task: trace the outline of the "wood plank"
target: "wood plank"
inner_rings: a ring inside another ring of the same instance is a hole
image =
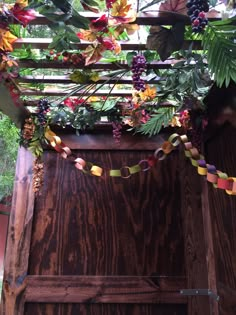
[[[48,49],[48,45],[52,42],[52,38],[19,38],[14,42],[13,47],[16,48],[22,48],[23,45],[30,45],[32,49],[33,48],[38,49]],[[123,51],[132,50],[146,50],[146,43],[138,43],[135,41],[131,41],[127,42],[119,42]],[[192,49],[197,50],[199,49],[202,50],[201,42],[200,40],[196,40],[193,42],[189,40],[185,40],[183,44],[182,49],[189,49],[190,45],[193,44]],[[76,48],[81,50],[86,49],[87,46],[91,44],[92,43],[85,42],[81,42],[80,43],[76,43],[74,44],[78,47]]]
[[[36,83],[53,84],[57,83],[60,84],[64,84],[73,83],[73,82],[69,77],[69,75],[52,75],[54,76],[46,75],[39,75],[35,76],[29,75],[25,75],[27,76],[21,76],[17,78],[17,82],[26,83]],[[133,81],[131,77],[122,77],[122,79],[119,79],[120,75],[117,77],[113,77],[113,78],[106,76],[102,76],[98,81],[97,79],[96,84],[101,84],[107,82],[106,84],[133,84]],[[158,78],[156,79],[152,79],[147,81],[147,83],[152,84],[157,84],[161,81],[166,80],[163,78]],[[94,84],[96,82],[90,82],[90,84]]]
[[[49,88],[45,88],[45,90],[39,91],[40,90],[28,89],[22,86],[24,85],[19,85],[20,94],[23,95],[36,95],[41,96],[39,95],[46,96],[64,96],[68,95],[68,90],[66,91],[61,90],[63,89]],[[117,90],[113,89],[111,93],[110,90],[99,90],[92,95],[97,96],[106,96],[110,93],[111,98],[112,97],[132,97],[132,91],[130,90]],[[91,95],[92,92],[93,94],[93,90],[90,90],[92,91],[86,92],[80,91],[72,95],[75,96],[82,96],[80,95],[86,96]],[[23,103],[25,104],[23,105],[35,106],[37,102],[38,101],[28,101]]]
[[[180,165],[181,187],[182,217],[184,237],[186,269],[187,287],[189,289],[197,289],[204,288],[208,289],[208,277],[207,254],[205,241],[203,220],[202,213],[202,178],[197,174],[196,169],[191,164],[189,160],[185,158],[183,150],[180,151]],[[188,315],[202,314],[207,315],[212,315],[211,310],[211,302],[209,297],[193,296],[188,298]]]
[[[20,93],[21,95],[36,96],[64,96],[68,95],[68,90],[64,90],[56,88],[50,88],[48,87],[41,91],[40,90],[32,89],[27,88],[20,85],[19,86]],[[127,97],[127,96],[131,97],[132,95],[132,91],[130,90],[119,90],[117,91],[114,89],[111,94],[111,96],[116,97]],[[109,90],[105,89],[104,90],[100,90],[95,93],[94,96],[106,96],[109,94]],[[84,96],[91,95],[91,92],[87,93],[86,92],[84,93],[80,91],[73,94],[73,96],[81,96],[82,93]]]
[[[140,25],[172,25],[176,24],[176,22],[180,21],[187,25],[191,25],[190,20],[187,16],[181,15],[175,14],[177,15],[169,14],[166,12],[150,12],[146,11],[148,12],[139,12],[137,17],[134,23],[136,23]],[[31,25],[45,25],[50,24],[50,21],[45,17],[39,14],[38,14],[36,19],[30,22]],[[81,12],[79,13],[86,17],[90,20],[98,18],[102,15],[90,12]],[[221,19],[221,13],[217,14],[215,18],[208,17],[210,21],[217,20]]]
[[[9,224],[5,263],[3,289],[3,297],[1,307],[2,315],[15,315],[24,314],[24,296],[25,284],[24,280],[28,271],[28,264],[32,224],[34,208],[34,194],[32,188],[32,166],[33,158],[31,153],[22,147],[19,150],[16,168],[16,174],[12,202],[12,206]]]
[[[209,202],[211,212],[213,236],[213,241],[215,257],[217,288],[220,299],[219,301],[220,315],[234,315],[236,308],[236,252],[236,211],[236,196],[227,195],[222,189],[215,189],[209,182],[208,186]],[[235,162],[236,158],[235,140],[236,134],[236,128],[230,124],[225,123],[220,125],[211,132],[211,126],[209,132],[210,136],[205,144],[206,156],[207,161],[211,164],[213,164],[220,170],[228,174],[228,176],[236,176],[236,166]],[[223,97],[230,103],[231,101],[223,93]],[[234,92],[230,94],[231,96],[235,95],[235,86],[234,88]],[[217,101],[218,94],[217,93],[216,99]]]
[[[113,314],[118,315],[187,315],[187,306],[184,304],[137,304],[139,303],[131,304],[107,304],[99,303],[67,304],[61,304],[27,303],[26,308],[27,314],[42,315],[105,315],[109,315]]]
[[[60,61],[53,61],[55,60],[49,61],[47,60],[37,61],[29,59],[26,59],[22,60],[17,60],[17,62],[20,68],[24,68],[45,69],[66,69],[70,68],[75,69],[84,69],[84,65],[74,65],[73,63]],[[125,62],[112,62],[108,63],[102,62],[97,63],[86,66],[86,69],[112,70],[129,69],[130,69],[130,66]],[[163,62],[161,61],[154,61],[150,63],[147,64],[147,69],[165,69],[169,68],[173,65],[180,61],[181,60],[169,59]]]
[[[216,265],[214,248],[213,223],[209,202],[208,185],[207,181],[203,180],[202,181],[202,210],[203,224],[206,248],[207,273],[208,277],[208,288],[212,290],[215,294],[219,295],[217,287],[216,270]],[[212,298],[210,302],[211,304],[211,311],[213,315],[219,315],[219,302],[213,299]]]
[[[149,276],[145,277],[119,276],[32,276],[28,276],[26,280],[26,289],[25,296],[26,302],[53,303],[158,303],[179,304],[183,304],[187,301],[186,297],[180,295],[180,290],[186,285],[184,277],[155,277]]]

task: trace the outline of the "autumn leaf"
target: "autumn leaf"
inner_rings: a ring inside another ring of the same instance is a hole
[[[111,13],[112,16],[126,16],[130,10],[132,5],[127,3],[127,0],[118,0],[112,4],[112,8]]]
[[[92,42],[96,40],[97,36],[97,32],[94,32],[90,30],[85,30],[81,29],[80,32],[77,33],[77,35],[80,39]]]
[[[186,6],[187,0],[164,0],[166,1],[162,2],[159,8],[159,11],[164,11],[177,12],[182,14],[187,15],[187,10]]]
[[[92,64],[97,62],[102,58],[102,54],[106,49],[103,44],[99,43],[97,43],[93,45],[89,45],[84,51],[82,55],[85,57],[85,64],[86,66],[90,64]]]
[[[0,49],[4,51],[13,51],[13,49],[12,45],[17,39],[18,38],[11,33],[11,32],[4,29],[0,29]]]
[[[139,92],[139,95],[142,101],[149,101],[153,100],[156,96],[157,94],[156,87],[151,88],[149,85],[146,85],[146,90],[143,92]]]
[[[161,26],[152,26],[150,30],[150,34],[147,39],[147,43],[146,45],[147,49],[152,50],[156,50],[160,56],[161,60],[164,61],[175,51],[181,49],[184,39],[184,34],[185,28],[184,23],[180,22],[172,26],[171,30]]]
[[[113,27],[114,26],[122,25],[123,24],[127,24],[135,21],[136,19],[136,13],[133,11],[131,11],[129,16],[123,17],[110,17],[109,20],[109,26]]]
[[[116,38],[120,35],[125,31],[126,31],[128,35],[132,35],[133,34],[139,29],[139,25],[135,24],[120,24],[122,25],[118,25],[114,30],[114,35]]]

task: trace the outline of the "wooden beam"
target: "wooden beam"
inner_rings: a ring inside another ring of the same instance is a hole
[[[31,48],[40,49],[48,49],[48,45],[52,42],[52,38],[19,38],[14,42],[13,47],[16,48],[22,48],[23,45],[27,46],[28,45],[32,46],[31,47]],[[146,43],[138,43],[135,41],[130,41],[126,42],[119,42],[123,51],[136,50],[146,50]],[[182,49],[189,49],[190,45],[193,44],[192,49],[197,50],[199,49],[202,50],[201,41],[199,40],[192,41],[190,40],[185,40],[183,44]],[[82,49],[80,50],[86,49],[88,45],[92,44],[88,42],[81,42],[79,43],[74,43],[77,47],[77,49]]]
[[[26,83],[41,83],[54,84],[56,83],[60,84],[64,84],[73,83],[73,82],[68,75],[59,75],[61,76],[56,75],[52,76],[46,75],[38,75],[34,76],[30,75],[25,75],[27,76],[22,76],[17,79],[17,82]],[[104,83],[109,80],[110,81],[106,83],[109,84],[133,84],[133,81],[131,77],[122,77],[122,79],[118,79],[117,77],[113,77],[113,78],[107,76],[103,76],[98,80],[99,81],[86,83],[87,84],[99,84]],[[161,81],[166,80],[163,78],[159,78],[157,79],[152,79],[147,81],[147,83],[153,84],[157,84]]]
[[[187,299],[183,296],[181,296],[180,291],[185,285],[185,277],[172,277],[118,276],[28,276],[26,280],[26,289],[25,296],[26,302],[49,303],[157,303],[180,304],[185,304]]]
[[[154,12],[144,12],[138,13],[136,20],[132,23],[136,23],[140,25],[173,25],[180,21],[187,25],[191,25],[189,17],[184,15],[178,14],[172,14],[169,12],[160,12],[156,11]],[[39,14],[38,14],[36,19],[30,22],[31,25],[47,25],[51,23],[47,18]],[[90,20],[96,19],[100,17],[102,15],[90,12],[80,12],[80,14],[86,17]],[[210,13],[208,13],[210,21],[217,20],[221,19],[221,14],[215,14],[217,15],[213,18],[210,17]]]
[[[32,181],[33,158],[31,153],[23,147],[19,148],[16,170],[16,174],[12,202],[12,206],[9,225],[5,261],[5,265],[3,287],[3,297],[1,307],[1,315],[15,315],[24,314],[24,296],[25,284],[24,280],[28,271],[28,264],[32,225],[34,209],[34,195]]]
[[[21,60],[17,61],[18,64],[20,68],[24,68],[45,69],[66,69],[70,68],[75,69],[84,69],[84,65],[74,65],[73,63],[60,61],[50,61],[46,60],[38,61],[27,59],[23,59],[25,60]],[[107,63],[100,62],[86,66],[86,69],[112,70],[129,69],[130,69],[130,66],[125,62],[123,63],[119,62],[115,62]],[[155,61],[147,64],[147,69],[167,69],[171,67],[173,65],[180,61],[180,60],[173,59],[169,59],[163,62],[161,61]]]
[[[198,289],[202,288],[215,290],[209,286],[209,271],[207,259],[209,251],[207,249],[206,244],[205,231],[207,226],[204,226],[203,214],[202,211],[207,208],[206,203],[202,210],[202,182],[203,180],[199,175],[188,159],[184,156],[183,152],[180,152],[181,156],[180,157],[179,170],[182,178],[181,183],[182,217],[184,237],[186,267],[187,289]],[[211,308],[211,304],[212,302],[208,296],[203,297],[195,296],[190,296],[188,299],[188,314],[197,314],[212,315]]]

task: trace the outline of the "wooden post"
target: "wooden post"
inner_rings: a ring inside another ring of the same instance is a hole
[[[181,191],[182,207],[182,217],[184,233],[185,253],[187,284],[187,289],[210,289],[215,292],[216,288],[216,285],[214,259],[214,252],[213,248],[211,223],[206,186],[204,184],[204,180],[197,173],[196,169],[191,165],[190,161],[185,158],[183,150],[180,151],[180,175],[182,179]],[[217,302],[213,302],[211,297],[205,296],[190,296],[188,303],[188,314],[191,315],[201,314],[208,315],[218,315],[218,307]]]
[[[33,158],[30,152],[22,147],[19,150],[16,169],[16,173],[12,204],[8,234],[5,262],[5,265],[3,287],[3,298],[1,308],[1,315],[19,315],[24,313],[24,293],[26,285],[25,282],[25,278],[27,274],[29,253],[34,206],[34,195],[32,187],[32,166]]]

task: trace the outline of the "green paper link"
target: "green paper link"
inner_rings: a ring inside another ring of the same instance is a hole
[[[131,175],[137,173],[141,171],[141,169],[140,165],[136,164],[138,165],[136,165],[129,167],[129,171]]]

